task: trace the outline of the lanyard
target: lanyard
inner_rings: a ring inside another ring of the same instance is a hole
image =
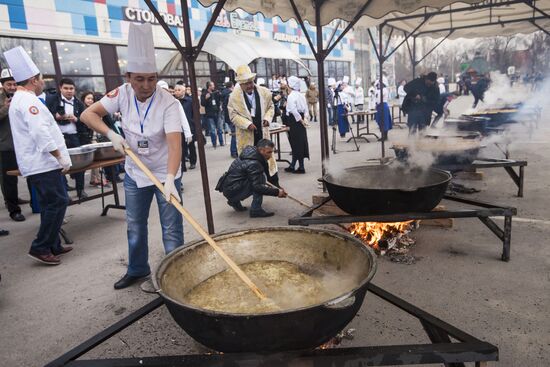
[[[144,132],[144,124],[149,112],[151,106],[153,102],[155,97],[156,91],[153,94],[145,113],[143,120],[141,120],[140,110],[138,104],[137,99],[134,95],[134,100],[136,109],[138,114],[140,125],[142,135]]]

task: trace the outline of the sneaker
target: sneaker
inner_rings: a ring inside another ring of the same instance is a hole
[[[296,170],[292,167],[288,167],[283,170],[286,172],[294,173],[295,171]]]
[[[37,261],[44,264],[49,265],[58,265],[62,262],[61,261],[59,257],[52,254],[44,254],[46,255],[39,254],[35,254],[29,251],[28,256]]]
[[[258,210],[250,211],[250,218],[257,218],[270,217],[274,215],[274,212],[268,212],[262,209]]]
[[[298,174],[305,174],[306,172],[304,168],[300,168],[296,169],[293,173]]]
[[[240,212],[246,211],[247,209],[246,207],[242,206],[241,202],[231,203],[233,202],[227,201],[227,204],[232,207],[235,211]]]
[[[196,168],[196,164],[190,164],[189,169],[195,169]]]
[[[9,231],[7,230],[0,229],[0,236],[5,236],[9,235]]]

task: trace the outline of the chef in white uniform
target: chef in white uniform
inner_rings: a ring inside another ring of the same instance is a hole
[[[54,118],[46,107],[37,97],[43,92],[44,82],[39,70],[22,47],[18,46],[5,52],[4,55],[18,86],[9,108],[9,116],[17,161],[20,172],[36,190],[41,211],[41,221],[39,230],[35,239],[31,245],[29,256],[35,260],[48,265],[57,265],[61,262],[59,256],[72,250],[69,246],[63,247],[60,240],[59,233],[69,201],[62,176],[62,172],[68,171],[71,166],[71,162],[63,136]]]
[[[129,261],[127,272],[114,286],[116,290],[125,288],[149,276],[151,271],[148,262],[148,237],[147,224],[152,198],[156,197],[161,223],[164,248],[167,254],[184,243],[183,234],[183,217],[166,199],[173,195],[180,200],[181,176],[181,149],[182,115],[180,111],[180,103],[167,91],[156,84],[158,80],[154,52],[152,29],[150,24],[130,24],[129,30],[128,50],[127,83],[115,89],[87,109],[81,116],[81,121],[97,132],[108,137],[117,151],[124,151],[124,147],[130,147],[159,180],[164,183],[164,191],[159,190],[136,165],[131,159],[126,159],[124,185],[128,232]],[[105,125],[101,119],[105,114],[119,112],[122,116],[121,124],[126,140]]]

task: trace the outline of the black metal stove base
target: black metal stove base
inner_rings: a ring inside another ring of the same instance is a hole
[[[250,367],[254,366],[273,367],[309,366],[316,367],[349,367],[430,364],[443,364],[450,367],[462,367],[467,363],[475,363],[475,366],[485,366],[487,361],[498,361],[498,347],[483,341],[447,323],[371,283],[367,290],[380,298],[419,320],[421,325],[431,340],[431,344],[420,344],[319,349],[306,352],[286,352],[264,355],[248,353],[205,354],[157,357],[81,360],[77,359],[119,332],[163,305],[162,298],[158,298],[101,332],[47,365],[45,367],[60,367],[64,366],[75,367],[185,367]]]
[[[517,208],[500,206],[483,202],[455,196],[445,195],[444,199],[476,207],[475,209],[442,210],[440,211],[406,213],[383,215],[337,215],[313,216],[313,212],[321,207],[330,201],[330,197],[326,198],[319,203],[309,208],[298,216],[288,220],[289,225],[313,225],[346,223],[365,222],[399,222],[411,220],[420,220],[454,218],[477,218],[491,230],[503,243],[503,249],[501,257],[502,261],[509,261],[510,257],[512,216],[517,215]],[[491,219],[491,217],[504,217],[504,228],[502,228]]]

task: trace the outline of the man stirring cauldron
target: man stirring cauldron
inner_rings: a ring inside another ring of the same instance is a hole
[[[156,197],[162,230],[162,236],[165,252],[169,253],[183,244],[183,219],[178,210],[167,201],[172,195],[180,200],[181,176],[181,143],[182,121],[185,117],[180,104],[169,92],[156,84],[158,80],[151,24],[138,25],[131,22],[129,29],[127,83],[112,91],[83,112],[80,119],[94,130],[110,139],[115,149],[121,152],[127,147],[131,148],[160,181],[164,183],[164,190],[159,190],[131,159],[126,159],[124,186],[125,193],[129,258],[127,273],[114,285],[115,290],[125,288],[151,275],[148,261],[148,219],[152,198]],[[121,125],[127,140],[108,128],[102,120],[102,116],[120,111],[122,115]]]
[[[432,113],[436,108],[440,95],[438,87],[436,84],[437,76],[436,72],[431,72],[426,75],[413,80],[405,85],[404,89],[407,94],[402,105],[402,109],[408,116],[407,124],[409,127],[409,133],[412,134],[423,131],[430,124]]]
[[[220,191],[228,200],[228,204],[238,212],[245,211],[246,207],[242,206],[241,201],[251,196],[253,197],[250,213],[250,218],[274,216],[274,213],[263,210],[262,205],[264,195],[273,196],[284,198],[287,194],[284,189],[268,186],[266,183],[266,176],[268,177],[268,181],[273,184],[273,179],[269,175],[268,159],[272,158],[274,148],[274,144],[271,140],[265,139],[261,139],[256,146],[246,146],[242,151],[239,157],[233,161],[228,171],[222,177],[219,181],[216,190]]]

